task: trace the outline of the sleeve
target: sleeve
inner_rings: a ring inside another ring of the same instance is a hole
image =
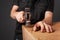
[[[17,5],[18,6],[19,1],[17,0],[12,0],[12,5]]]
[[[39,20],[44,19],[45,15],[45,11],[53,11],[53,8],[54,4],[53,6],[54,1],[52,0],[37,0],[34,6],[35,7],[34,12],[34,17],[33,18],[37,20]]]
[[[34,6],[35,7],[34,12],[34,18],[39,19],[39,20],[44,18],[45,12],[47,10],[48,2],[47,0],[37,0]]]
[[[54,0],[48,0],[48,6],[47,11],[52,11],[53,13],[54,5]]]
[[[41,12],[47,10],[48,5],[48,1],[46,0],[40,0],[36,2],[35,5],[36,12],[40,13]]]
[[[15,5],[19,6],[19,9],[16,11],[22,11],[23,10],[21,0],[12,0],[12,6]],[[20,3],[20,4],[19,5],[19,3]]]

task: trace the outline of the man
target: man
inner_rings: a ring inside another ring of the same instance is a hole
[[[13,0],[13,6],[11,10],[11,15],[10,15],[13,19],[17,20],[17,26],[19,26],[20,27],[19,31],[21,28],[22,23],[23,24],[25,19],[23,15],[24,15],[25,12],[24,11],[25,8],[28,7],[31,9],[31,15],[32,15],[31,19],[31,23],[34,24],[35,24],[33,28],[33,31],[36,31],[38,26],[38,28],[41,28],[41,32],[45,32],[44,31],[48,32],[52,32],[53,31],[52,28],[52,23],[53,11],[53,7],[54,1],[52,0]],[[34,15],[34,16],[33,17],[33,15]],[[19,27],[17,27],[17,28],[18,28]]]

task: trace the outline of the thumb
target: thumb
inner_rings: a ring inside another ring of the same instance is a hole
[[[24,11],[23,11],[18,12],[24,14]]]

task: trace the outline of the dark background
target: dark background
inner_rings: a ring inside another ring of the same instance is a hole
[[[0,0],[0,22],[1,20],[0,25],[0,40],[13,40],[14,36],[14,32],[15,30],[16,24],[15,20],[11,19],[10,16],[10,11],[12,6],[11,3],[12,5],[12,0]],[[54,5],[55,3],[54,8],[54,12],[53,21],[60,21],[60,15],[59,17],[60,13],[60,0],[55,0],[55,1]]]

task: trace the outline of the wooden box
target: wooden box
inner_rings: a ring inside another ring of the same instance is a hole
[[[32,27],[34,26],[28,27],[27,27],[23,25],[22,27],[23,39],[24,40],[60,40],[60,22],[57,22],[52,25],[54,26],[52,26],[55,31],[52,33],[46,33],[48,32],[42,33],[39,31],[36,32],[32,31]]]

